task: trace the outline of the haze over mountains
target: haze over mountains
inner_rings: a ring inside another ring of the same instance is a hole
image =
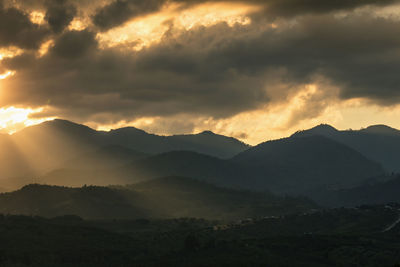
[[[374,126],[358,131],[339,131],[328,125],[321,125],[309,130],[298,132],[288,138],[266,142],[252,147],[232,138],[208,132],[192,135],[159,136],[134,128],[123,128],[108,132],[96,131],[88,127],[63,120],[55,120],[27,128],[10,136],[4,135],[0,136],[1,147],[0,156],[1,174],[0,189],[11,191],[31,183],[80,187],[84,185],[93,185],[106,186],[112,184],[119,185],[132,184],[170,176],[188,177],[221,187],[278,194],[301,195],[318,198],[317,190],[349,190],[370,183],[384,183],[391,178],[385,174],[400,169],[399,155],[400,131],[384,126]]]
[[[103,148],[105,146],[121,146],[127,149],[131,149],[141,153],[154,154],[176,150],[190,150],[225,158],[231,157],[249,146],[233,138],[217,135],[210,132],[205,132],[195,135],[160,136],[147,133],[141,130],[131,127],[118,129],[108,132],[96,131],[86,126],[63,120],[55,120],[42,123],[42,124],[26,128],[10,136],[0,137],[6,143],[5,148],[1,153],[5,155],[10,154],[15,154],[16,162],[23,163],[22,158],[39,174],[64,165],[64,163],[80,155]],[[22,171],[16,171],[13,169],[7,172],[19,176]],[[4,164],[1,169],[7,169],[8,164]],[[20,163],[20,168],[24,169],[22,165]]]

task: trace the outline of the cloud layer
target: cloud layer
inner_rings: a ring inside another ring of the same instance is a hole
[[[388,16],[378,10],[398,2],[393,0],[381,1],[332,1],[328,3],[315,0],[289,0],[245,1],[259,6],[256,13],[246,14],[252,18],[251,23],[231,25],[222,21],[209,26],[195,26],[189,29],[178,28],[173,20],[165,21],[169,28],[159,41],[138,51],[129,48],[136,40],[121,41],[121,46],[105,47],[100,44],[97,34],[120,26],[134,18],[159,12],[172,2],[180,4],[177,8],[189,10],[193,6],[205,1],[160,1],[118,0],[91,4],[75,1],[44,1],[33,4],[28,1],[15,1],[19,4],[11,7],[9,3],[0,5],[0,46],[4,48],[15,46],[23,50],[20,55],[0,60],[0,69],[15,71],[15,75],[1,81],[2,91],[0,101],[0,106],[10,106],[49,107],[43,116],[57,116],[97,122],[110,123],[126,120],[130,121],[144,117],[180,117],[226,119],[242,113],[273,107],[289,101],[304,92],[308,85],[315,85],[318,92],[307,98],[307,106],[299,105],[290,116],[287,123],[294,124],[301,119],[317,117],[331,102],[360,98],[382,106],[395,105],[400,103],[400,77],[397,73],[400,66],[400,13]],[[29,12],[36,9],[43,11],[45,23],[39,25],[31,22]],[[83,30],[74,30],[67,28],[76,17],[90,21]],[[53,44],[44,55],[38,56],[39,48],[49,39]],[[182,129],[196,128],[194,121],[181,124]],[[178,128],[176,120],[171,119],[171,125],[159,126],[167,129]]]

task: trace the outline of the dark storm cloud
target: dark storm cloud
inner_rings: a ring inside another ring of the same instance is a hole
[[[368,5],[377,6],[383,6],[397,2],[399,0],[338,0],[332,1],[310,0],[231,0],[230,2],[253,4],[261,5],[261,12],[258,12],[258,15],[262,14],[272,19],[279,17],[286,17],[316,13],[326,13],[335,11],[352,9]],[[187,8],[195,4],[219,2],[228,2],[225,0],[117,0],[98,10],[93,17],[93,21],[100,29],[105,30],[121,25],[130,19],[160,10],[163,5],[167,3],[177,3],[184,4],[183,8]]]
[[[13,8],[6,8],[0,0],[0,47],[15,46],[26,49],[34,49],[39,47],[43,39],[47,36],[48,32],[47,29],[44,28],[32,23],[29,18],[29,15],[20,10]]]
[[[51,0],[46,3],[47,9],[45,16],[45,20],[46,20],[53,31],[57,33],[63,31],[70,23],[77,14],[77,8],[73,5],[68,3],[67,0]]]

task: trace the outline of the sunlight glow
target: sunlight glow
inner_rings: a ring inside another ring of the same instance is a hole
[[[81,31],[83,30],[88,26],[87,23],[86,23],[80,19],[75,18],[70,24],[68,27],[68,30],[73,31]]]
[[[13,75],[16,73],[13,71],[7,71],[6,73],[0,74],[0,80],[2,80],[8,78],[8,77]]]
[[[30,13],[30,19],[32,22],[32,23],[41,25],[41,24],[45,23],[45,14],[43,12],[39,11],[34,11]]]
[[[53,119],[55,118],[40,118],[38,119],[30,118],[30,115],[41,112],[45,109],[43,108],[32,109],[30,108],[17,108],[12,106],[5,108],[0,108],[0,132],[5,132],[11,134],[25,127],[33,125],[49,120]]]
[[[9,47],[7,48],[0,48],[0,61],[5,58],[11,58],[19,55],[23,53],[23,50],[16,47]]]

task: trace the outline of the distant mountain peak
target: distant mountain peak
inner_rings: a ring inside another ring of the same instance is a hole
[[[209,130],[207,130],[200,133],[202,135],[217,135],[215,133]]]
[[[329,130],[338,131],[337,129],[332,126],[328,124],[321,124],[317,126],[316,126],[313,128],[311,129],[320,129]]]
[[[110,132],[113,133],[135,133],[148,134],[147,132],[141,129],[135,128],[137,127],[130,126],[129,127],[125,127],[111,130]]]
[[[14,135],[17,135],[26,133],[30,134],[33,131],[47,129],[53,129],[58,130],[62,132],[64,131],[83,132],[93,133],[97,131],[85,125],[76,123],[68,120],[60,119],[53,119],[55,120],[51,120],[43,122],[39,124],[27,127],[15,133]]]
[[[307,130],[299,131],[293,134],[292,137],[299,137],[313,135],[318,135],[329,136],[335,134],[339,132],[337,129],[332,126],[328,124],[321,124],[319,125]]]
[[[386,125],[380,124],[378,125],[372,125],[360,131],[362,131],[362,132],[378,134],[395,135],[399,135],[400,133],[400,131],[394,128],[393,128]]]

